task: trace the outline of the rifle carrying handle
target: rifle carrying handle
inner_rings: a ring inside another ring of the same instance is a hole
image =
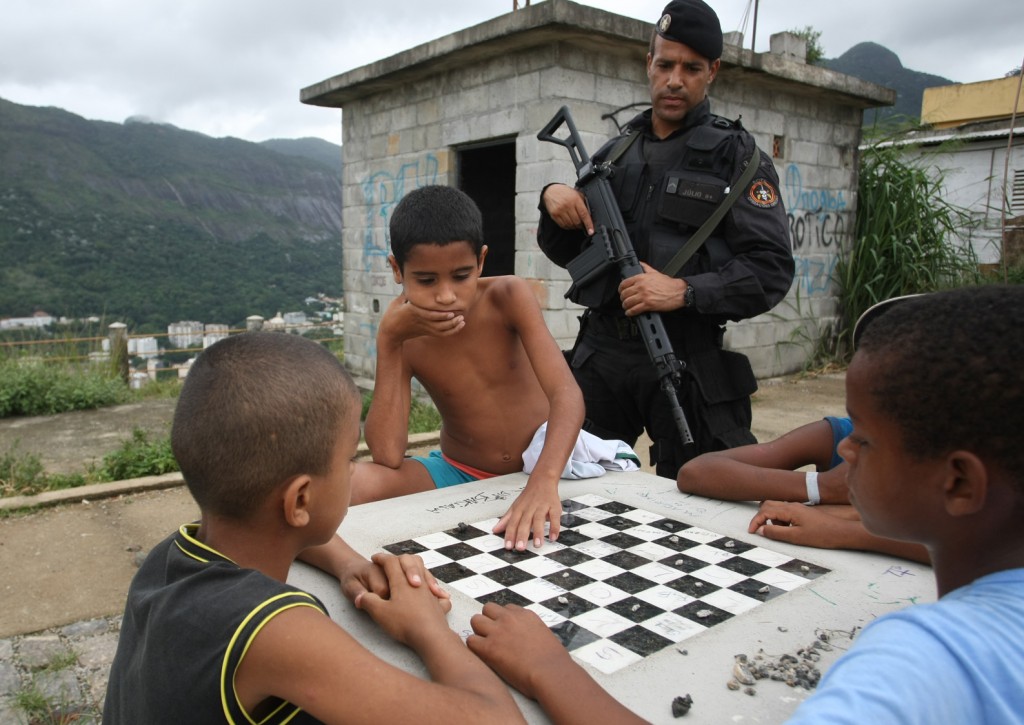
[[[585,149],[580,146],[574,139],[578,139],[579,135],[576,128],[568,107],[563,105],[543,129],[538,133],[537,138],[541,141],[553,143],[562,146],[568,150],[572,161],[577,171],[590,162],[590,158]],[[555,133],[563,124],[567,126],[569,135],[564,138],[556,137]]]

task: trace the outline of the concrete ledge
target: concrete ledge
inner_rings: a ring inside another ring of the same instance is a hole
[[[177,472],[168,474],[104,483],[99,483],[55,491],[49,491],[31,496],[15,496],[0,499],[0,511],[12,511],[58,505],[63,503],[78,502],[84,499],[93,500],[175,487],[185,484],[181,474]],[[440,431],[409,435],[408,451],[440,445]],[[362,441],[357,449],[357,458],[365,458],[369,456],[369,448]]]

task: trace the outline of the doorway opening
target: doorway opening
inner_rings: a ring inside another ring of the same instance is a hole
[[[465,146],[457,149],[458,188],[471,197],[481,210],[483,221],[484,242],[488,247],[488,255],[484,265],[483,276],[511,275],[515,273],[515,206],[516,146],[514,137]]]

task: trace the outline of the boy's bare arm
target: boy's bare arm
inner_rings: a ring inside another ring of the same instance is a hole
[[[422,657],[434,682],[424,681],[379,659],[318,610],[308,607],[295,607],[273,617],[254,638],[239,668],[235,685],[240,698],[250,709],[270,696],[283,698],[324,722],[435,722],[447,725],[454,721],[522,722],[522,717],[504,684],[477,658],[466,649],[458,635],[450,630],[438,601],[426,590],[407,585],[408,571],[423,562],[388,557],[381,559],[391,590],[390,600],[366,593],[359,602],[390,634],[409,646]]]
[[[408,424],[411,401],[412,368],[403,351],[405,341],[422,336],[442,337],[458,333],[465,325],[464,317],[450,312],[441,312],[422,309],[408,303],[403,293],[390,303],[381,321],[377,336],[377,358],[373,398],[364,426],[364,436],[374,462],[392,468],[398,468],[404,459],[408,443]]]
[[[845,485],[845,467],[827,470],[831,463],[833,448],[832,428],[828,421],[818,420],[789,432],[774,441],[703,454],[684,464],[677,473],[677,486],[680,491],[725,500],[761,500],[806,501],[806,474],[793,470],[811,464],[824,472],[818,478],[822,503],[849,503]]]
[[[550,540],[557,539],[562,511],[558,489],[558,482],[578,437],[584,418],[584,403],[582,394],[557,344],[547,327],[536,299],[526,283],[514,277],[507,294],[499,297],[505,315],[510,321],[520,338],[535,374],[548,400],[549,412],[544,445],[524,490],[495,527],[497,533],[505,532],[506,547],[524,549],[532,531],[534,546],[541,546],[545,521],[550,521]]]
[[[757,533],[767,538],[805,546],[824,548],[869,551],[892,555],[926,564],[930,564],[930,557],[924,546],[916,543],[879,537],[868,532],[858,517],[851,518],[841,511],[837,516],[828,509],[848,509],[853,507],[830,507],[812,508],[797,503],[774,501],[764,501],[748,526],[749,533]]]
[[[411,335],[406,319],[410,307],[401,295],[390,304],[381,321],[377,336],[377,357],[373,396],[364,425],[364,437],[374,462],[392,468],[398,468],[404,459],[408,441],[408,423],[411,400],[411,371],[403,356],[403,342]]]
[[[613,698],[576,663],[562,645],[535,613],[514,605],[500,606],[494,602],[485,604],[482,612],[470,619],[474,634],[467,639],[467,646],[524,695],[537,701],[551,720],[558,725],[601,723],[628,725],[645,722]]]

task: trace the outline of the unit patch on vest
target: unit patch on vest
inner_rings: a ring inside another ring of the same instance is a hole
[[[747,200],[752,204],[760,208],[771,208],[776,206],[779,202],[779,198],[777,190],[767,179],[759,178],[752,183],[747,194]]]

